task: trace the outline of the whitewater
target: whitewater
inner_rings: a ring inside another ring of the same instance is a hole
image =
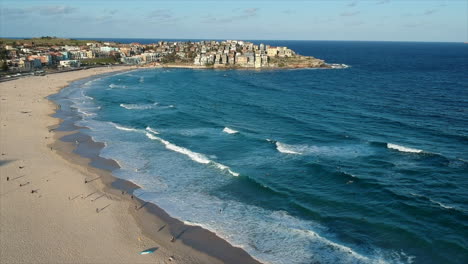
[[[117,177],[131,181],[142,187],[135,192],[142,199],[157,204],[171,215],[185,222],[208,229],[265,263],[281,264],[330,263],[463,263],[467,260],[468,168],[466,113],[466,95],[460,89],[464,74],[455,67],[448,67],[448,62],[464,67],[464,61],[452,61],[451,53],[464,54],[456,44],[366,43],[334,42],[330,44],[311,42],[284,42],[305,55],[312,55],[352,66],[328,70],[226,71],[203,71],[187,69],[145,69],[77,81],[57,94],[54,99],[78,127],[86,127],[80,131],[107,145],[99,156],[116,160],[121,168],[111,172]],[[439,45],[446,45],[435,68],[432,54],[440,54]],[[440,81],[434,83],[428,76],[429,65],[432,70],[430,76]],[[415,54],[411,59],[403,54],[409,50]],[[383,62],[382,53],[393,59]]]

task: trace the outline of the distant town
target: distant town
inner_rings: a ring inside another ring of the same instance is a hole
[[[187,42],[177,41],[161,41],[150,44],[106,42],[101,41],[64,39],[52,37],[42,37],[31,39],[0,39],[1,48],[0,53],[3,72],[22,72],[62,70],[91,66],[115,65],[119,64],[161,67],[214,68],[250,68],[254,69],[269,68],[331,68],[335,66],[327,64],[322,60],[311,57],[299,55],[288,47],[279,47],[262,44],[257,45],[251,42],[235,40]]]

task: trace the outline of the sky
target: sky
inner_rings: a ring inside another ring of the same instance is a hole
[[[34,37],[47,36],[85,38],[144,38],[167,39],[220,39],[271,40],[346,40],[464,42],[468,41],[468,0],[291,0],[287,1],[273,0],[241,0],[235,1],[225,0],[62,0],[0,0],[0,37]]]

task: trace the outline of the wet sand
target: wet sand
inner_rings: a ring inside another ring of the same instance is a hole
[[[110,171],[119,167],[115,161],[99,157],[99,152],[104,145],[79,132],[70,124],[60,124],[60,119],[52,117],[58,107],[46,97],[57,92],[71,81],[107,72],[132,69],[129,67],[93,69],[42,76],[34,76],[0,83],[0,258],[0,263],[258,263],[243,250],[232,246],[211,232],[199,227],[185,225],[180,221],[171,217],[156,205],[132,197],[132,191],[138,188],[134,183],[114,178]],[[145,249],[156,249],[155,254],[141,255],[137,254]]]

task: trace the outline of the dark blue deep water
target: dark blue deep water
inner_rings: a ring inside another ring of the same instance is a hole
[[[285,45],[304,55],[311,55],[333,63],[344,63],[352,67],[345,69],[323,70],[222,70],[148,69],[108,75],[76,82],[53,98],[82,118],[76,124],[90,128],[81,131],[106,144],[101,156],[117,160],[122,168],[113,172],[116,176],[133,181],[142,187],[138,195],[159,205],[174,217],[210,229],[260,260],[271,263],[468,263],[468,45],[453,43],[432,43],[268,41],[271,45]]]

